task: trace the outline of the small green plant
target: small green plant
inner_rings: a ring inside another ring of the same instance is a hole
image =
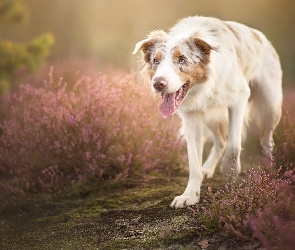
[[[7,23],[18,23],[26,21],[28,18],[28,11],[25,7],[20,1],[6,0],[2,0],[0,3],[0,23],[4,24]]]
[[[54,36],[50,33],[44,33],[33,39],[29,42],[25,44],[12,42],[7,40],[0,40],[0,94],[5,93],[8,89],[17,87],[15,79],[19,74],[22,74],[35,71],[44,60],[50,53],[50,49],[54,43]],[[0,2],[0,24],[5,24],[10,22],[14,23],[18,23],[23,22],[27,19],[28,15],[28,10],[18,1],[9,1],[5,0]]]

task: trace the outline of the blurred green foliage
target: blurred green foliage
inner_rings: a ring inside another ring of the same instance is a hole
[[[6,0],[1,0],[0,5],[0,24],[13,22],[16,23],[23,22],[27,20],[28,18],[28,11],[22,3],[18,1]]]
[[[22,43],[18,43],[7,40],[0,40],[0,94],[5,93],[9,88],[13,87],[15,77],[21,72],[34,72],[43,61],[50,53],[50,49],[54,42],[54,36],[50,33],[44,33],[32,39],[30,42],[24,44]],[[26,21],[28,17],[28,10],[19,1],[5,0],[0,2],[0,24],[11,23],[20,23]]]

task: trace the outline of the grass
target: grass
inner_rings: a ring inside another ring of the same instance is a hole
[[[170,209],[168,205],[172,196],[176,195],[181,186],[185,186],[184,179],[180,179],[172,181],[161,179],[135,185],[131,183],[105,190],[95,191],[86,198],[74,199],[72,195],[64,199],[42,204],[37,207],[32,204],[25,204],[19,207],[11,207],[1,213],[6,219],[1,218],[2,224],[11,223],[12,231],[1,231],[1,249],[10,249],[14,248],[29,249],[64,249],[122,249],[123,246],[128,248],[138,246],[149,248],[161,247],[171,243],[182,243],[191,240],[195,225],[188,211]],[[19,216],[27,219],[19,221]],[[18,216],[14,216],[18,210]],[[13,238],[10,233],[14,232]],[[110,186],[106,183],[106,187]]]

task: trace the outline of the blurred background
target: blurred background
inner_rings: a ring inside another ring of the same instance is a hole
[[[0,79],[6,79],[4,86],[9,81],[13,81],[11,74],[37,71],[44,62],[50,65],[60,62],[65,63],[68,58],[78,58],[91,63],[91,67],[98,71],[109,66],[126,70],[138,69],[138,57],[131,54],[135,44],[146,36],[148,32],[157,29],[163,29],[167,31],[177,20],[190,15],[196,15],[213,16],[221,19],[241,22],[262,31],[274,45],[280,55],[284,74],[285,86],[291,86],[295,76],[295,34],[294,30],[295,18],[295,0],[282,0],[278,1],[266,0],[168,0],[62,0],[55,1],[48,0],[0,0],[0,40],[2,44],[0,48]],[[25,56],[22,50],[26,51]]]

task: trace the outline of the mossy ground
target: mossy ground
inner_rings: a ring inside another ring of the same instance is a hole
[[[107,183],[103,184],[105,188],[98,191],[88,192],[84,189],[61,199],[56,199],[48,201],[26,203],[21,205],[8,207],[1,211],[0,249],[8,249],[109,249],[200,249],[198,243],[201,239],[203,229],[198,224],[191,211],[187,209],[174,210],[168,206],[175,195],[185,188],[187,179],[183,177],[172,179],[153,179],[139,183],[129,183],[113,185],[109,188]],[[216,179],[204,181],[203,193],[204,195],[208,186],[215,188],[222,186],[226,181],[219,174]],[[214,249],[215,245],[225,241],[222,237],[210,239],[211,246],[207,249]]]
[[[205,249],[258,249],[258,243],[243,243],[236,239],[229,239],[222,235],[204,236],[204,230],[189,209],[174,210],[168,206],[174,197],[182,193],[187,183],[187,175],[174,178],[150,178],[149,180],[131,181],[116,184],[107,181],[100,183],[94,182],[82,185],[77,185],[64,195],[53,199],[35,198],[18,204],[6,205],[0,210],[0,249],[7,250],[17,249],[21,250],[30,249],[54,250],[59,249],[69,250],[76,249],[184,249],[201,249],[198,244],[205,236],[210,245]],[[206,192],[209,185],[213,190],[222,188],[227,181],[220,174],[216,173],[213,179],[205,180],[202,187],[202,197],[206,197]]]

